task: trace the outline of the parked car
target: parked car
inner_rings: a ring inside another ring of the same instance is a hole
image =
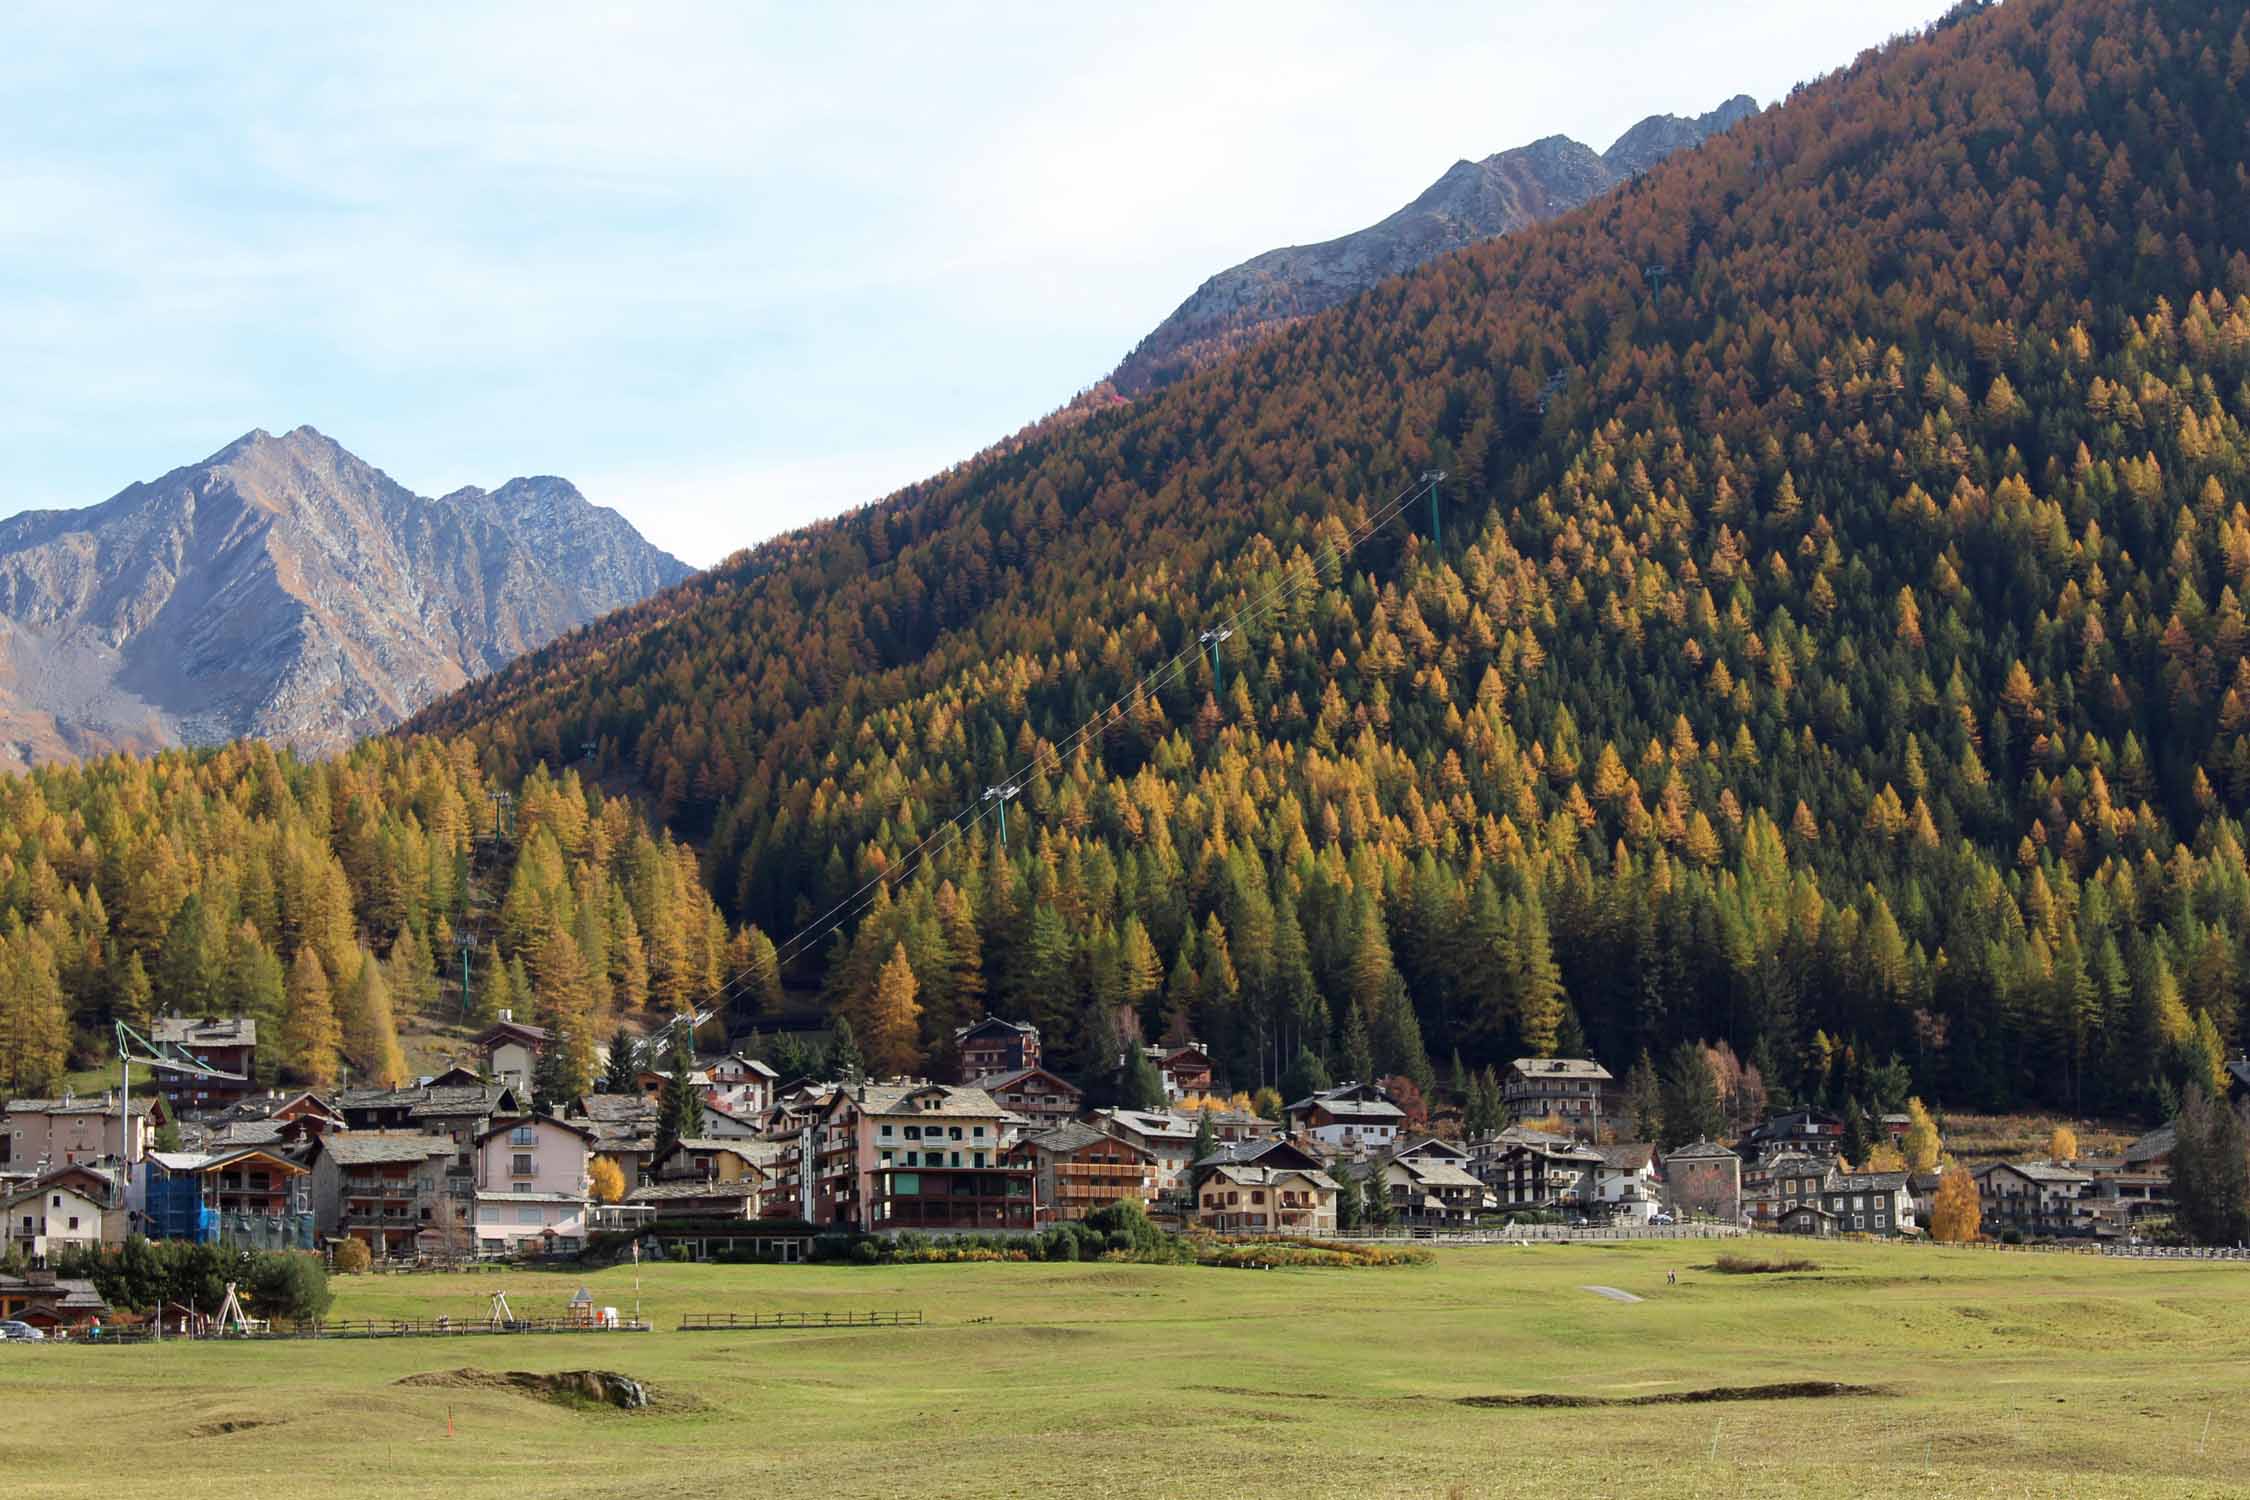
[[[1669,1226],[1675,1224],[1676,1220],[1673,1215],[1667,1212],[1657,1212],[1651,1216],[1649,1222],[1656,1226]]]
[[[0,1322],[0,1341],[44,1341],[46,1336],[41,1329],[20,1321],[6,1320]]]

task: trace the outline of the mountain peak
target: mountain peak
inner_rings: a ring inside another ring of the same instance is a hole
[[[1476,161],[1460,159],[1410,203],[1377,224],[1326,242],[1271,251],[1213,276],[1138,345],[1112,374],[1109,384],[1125,396],[1142,396],[1296,321],[1440,255],[1568,212],[1681,148],[1691,146],[1757,111],[1756,101],[1739,94],[1701,117],[1651,116],[1630,129],[1604,154],[1565,134],[1551,134]]]
[[[276,435],[255,427],[214,454],[82,511],[28,513],[0,522],[0,640],[0,741],[19,763],[256,734],[323,751],[397,722],[425,702],[560,634],[689,576],[686,566],[648,543],[617,512],[592,506],[567,480],[545,475],[431,500],[413,494],[309,424]]]

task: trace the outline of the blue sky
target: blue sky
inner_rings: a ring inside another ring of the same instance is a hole
[[[801,522],[873,499],[1009,433],[1098,379],[1207,275],[1271,246],[1319,240],[1381,218],[1453,163],[1559,132],[1601,147],[1649,112],[1698,113],[1739,91],[1766,102],[1942,9],[1941,0],[1321,5],[768,6],[677,1],[662,5],[405,4],[317,14],[318,6],[10,6],[0,31],[0,511],[85,504],[214,451],[246,430],[313,424],[423,494],[530,473],[560,473],[698,565]]]

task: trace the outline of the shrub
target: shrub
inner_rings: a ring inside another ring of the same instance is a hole
[[[850,1251],[850,1257],[855,1264],[872,1265],[878,1262],[880,1253],[874,1241],[863,1239],[853,1244]]]
[[[372,1259],[371,1252],[365,1243],[357,1238],[347,1237],[336,1245],[332,1254],[333,1269],[339,1275],[354,1275],[363,1273],[370,1269]]]
[[[252,1265],[247,1283],[252,1299],[262,1315],[286,1317],[303,1323],[326,1316],[333,1302],[327,1268],[317,1255],[293,1251],[259,1255]]]
[[[847,1233],[830,1232],[816,1235],[812,1243],[812,1258],[816,1261],[839,1261],[854,1257],[854,1237]]]

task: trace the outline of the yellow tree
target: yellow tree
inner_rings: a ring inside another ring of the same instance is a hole
[[[284,1060],[302,1081],[319,1089],[331,1086],[336,1082],[341,1035],[326,971],[312,945],[301,946],[289,974],[282,1041]]]
[[[1933,1238],[1941,1242],[1962,1243],[1977,1240],[1981,1226],[1981,1209],[1975,1182],[1966,1168],[1957,1165],[1945,1171],[1932,1205],[1930,1231]]]
[[[1902,1142],[1908,1169],[1918,1173],[1932,1171],[1937,1165],[1942,1143],[1935,1122],[1918,1096],[1907,1101],[1908,1126]]]
[[[875,994],[869,1010],[870,1033],[863,1043],[872,1072],[879,1077],[911,1073],[918,1059],[920,1007],[916,999],[918,985],[903,943],[898,943],[877,976]]]
[[[2079,1144],[2074,1131],[2067,1125],[2057,1125],[2051,1133],[2048,1145],[2049,1160],[2059,1163],[2075,1161],[2079,1153]]]
[[[597,1203],[614,1204],[624,1198],[625,1184],[622,1169],[614,1159],[607,1156],[595,1156],[590,1164],[588,1171],[590,1193]]]

